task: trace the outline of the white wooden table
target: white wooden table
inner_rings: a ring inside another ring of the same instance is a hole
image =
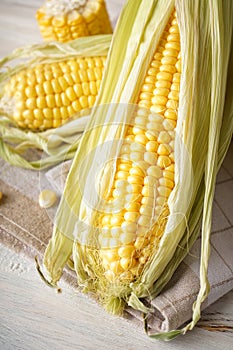
[[[78,349],[82,350],[115,349],[137,350],[146,349],[209,349],[214,350],[220,349],[228,350],[233,349],[233,332],[209,331],[203,328],[197,327],[191,332],[168,343],[152,340],[148,338],[142,329],[137,328],[124,319],[110,316],[92,300],[61,283],[64,292],[59,295],[42,283],[31,260],[28,260],[21,255],[15,253],[1,245],[0,250],[0,349],[7,350],[17,350]],[[34,18],[35,11],[42,3],[38,0],[1,0],[0,5],[0,58],[9,53],[15,48],[27,44],[42,42],[36,22]],[[232,324],[233,316],[233,292],[231,292],[203,312],[202,324],[208,324],[209,321]],[[108,0],[108,4],[112,19],[116,19],[123,0]]]

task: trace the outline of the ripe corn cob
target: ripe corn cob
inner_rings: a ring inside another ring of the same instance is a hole
[[[112,33],[111,25],[104,0],[61,0],[47,0],[44,6],[37,11],[36,16],[40,29],[42,37],[47,41],[57,41],[66,42],[75,39],[79,37],[100,34],[108,34]]]
[[[1,99],[1,109],[11,115],[14,121],[21,127],[36,130],[44,130],[50,128],[55,128],[65,123],[70,117],[84,109],[89,108],[93,106],[97,95],[102,77],[106,56],[89,57],[69,59],[65,61],[41,64],[24,69],[10,78],[4,87]]]
[[[113,38],[104,77],[98,97],[97,106],[93,111],[85,132],[82,136],[65,188],[61,203],[56,216],[52,238],[45,252],[44,265],[49,273],[54,286],[60,278],[64,267],[72,254],[78,281],[84,291],[93,293],[110,313],[121,314],[126,304],[145,315],[145,330],[150,322],[150,300],[160,293],[201,232],[202,240],[200,270],[200,289],[193,307],[193,320],[182,329],[151,336],[170,339],[193,328],[200,317],[201,305],[209,293],[207,271],[210,249],[211,215],[217,170],[220,166],[232,136],[232,91],[231,87],[232,65],[232,25],[233,3],[229,0],[210,2],[197,1],[148,0],[148,7],[140,0],[129,0],[125,7]],[[174,4],[177,10],[177,23],[174,11]],[[181,38],[181,51],[180,46],[179,31]]]
[[[100,254],[106,277],[110,280],[125,279],[132,281],[140,274],[152,251],[156,248],[163,233],[167,217],[169,213],[167,203],[168,198],[174,186],[174,157],[173,152],[178,103],[179,99],[180,69],[180,45],[179,30],[174,12],[163,34],[147,72],[138,100],[139,109],[136,116],[132,119],[122,146],[117,164],[115,176],[108,200],[108,204],[113,203],[113,211],[109,214],[103,214],[101,218],[99,238]]]

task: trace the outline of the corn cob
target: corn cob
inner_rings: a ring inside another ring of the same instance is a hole
[[[180,73],[180,48],[179,29],[177,23],[176,14],[174,12],[162,36],[153,58],[142,86],[138,101],[139,109],[131,121],[127,131],[117,163],[115,176],[107,203],[113,207],[112,213],[102,214],[99,224],[100,228],[99,238],[100,254],[106,277],[112,281],[116,279],[133,281],[139,275],[151,255],[151,251],[157,246],[162,235],[166,224],[166,218],[169,213],[167,205],[167,200],[174,186],[174,157],[173,152],[179,95]]]
[[[185,328],[160,335],[162,339],[170,339],[193,328],[200,316],[200,305],[209,293],[207,273],[210,246],[211,212],[216,174],[232,138],[232,92],[230,79],[232,67],[232,22],[233,6],[230,0],[213,2],[169,0],[148,1],[149,6],[145,8],[143,0],[128,0],[114,35],[102,84],[98,95],[97,106],[93,111],[85,132],[82,137],[70,171],[56,219],[52,238],[45,252],[44,264],[51,277],[51,283],[56,285],[71,254],[78,280],[84,291],[91,291],[111,313],[121,314],[126,304],[148,316],[151,311],[147,303],[161,291],[198,236],[202,224],[202,239],[200,273],[200,290],[193,308],[193,319]],[[177,10],[177,19],[174,10],[174,4]],[[148,298],[144,304],[143,298]]]
[[[38,9],[36,16],[40,29],[42,37],[47,41],[57,41],[66,42],[75,39],[79,37],[100,34],[108,34],[112,33],[111,25],[104,0],[70,0],[68,1],[64,0],[60,1],[56,0],[47,0],[42,8]]]
[[[13,120],[21,127],[36,130],[44,130],[50,128],[55,128],[67,122],[69,118],[82,110],[93,106],[97,95],[102,77],[106,56],[97,57],[75,58],[59,62],[39,64],[35,66],[24,69],[17,74],[13,75],[5,85],[3,91],[1,98],[1,109],[11,115]]]

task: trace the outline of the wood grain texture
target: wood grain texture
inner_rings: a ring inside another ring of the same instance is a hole
[[[45,285],[41,280],[32,261],[4,247],[0,246],[0,350],[46,350],[50,349],[111,350],[124,349],[128,350],[155,349],[167,350],[186,349],[194,350],[199,349],[216,350],[221,348],[225,350],[232,350],[233,333],[227,330],[211,331],[207,330],[209,325],[224,325],[230,328],[233,324],[233,292],[229,293],[213,305],[204,311],[202,319],[194,330],[183,337],[178,338],[169,343],[154,341],[148,338],[141,327],[137,328],[125,319],[113,317],[105,313],[103,309],[92,300],[72,289],[64,282],[60,283],[64,293],[59,294]],[[42,42],[34,15],[37,8],[43,3],[39,0],[0,0],[0,57],[6,55],[19,46]],[[107,0],[107,5],[114,24],[124,0]],[[2,170],[4,165],[0,164]]]

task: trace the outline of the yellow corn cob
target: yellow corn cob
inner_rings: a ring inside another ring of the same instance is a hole
[[[110,206],[112,202],[113,211],[102,215],[99,223],[100,229],[99,239],[100,249],[100,255],[106,278],[111,281],[118,280],[134,280],[142,271],[143,267],[151,255],[152,249],[155,250],[162,235],[166,224],[166,219],[169,213],[167,202],[169,196],[174,186],[174,162],[173,149],[179,97],[180,72],[180,45],[179,30],[174,12],[163,34],[147,72],[138,100],[139,110],[129,126],[122,146],[110,195],[107,201]],[[151,225],[152,220],[154,223],[157,218],[156,225]]]
[[[42,37],[47,41],[52,41],[50,40],[65,42],[75,39],[79,37],[100,34],[108,34],[112,33],[111,25],[104,0],[71,0],[68,2],[64,0],[60,1],[56,0],[47,0],[44,6],[37,11],[36,16],[40,29]]]
[[[106,57],[96,57],[76,58],[54,63],[45,63],[24,69],[19,73],[12,76],[3,88],[3,93],[1,97],[1,109],[11,115],[14,121],[21,127],[36,130],[43,130],[57,127],[65,123],[70,117],[84,109],[89,108],[93,106],[97,95],[102,77]]]

